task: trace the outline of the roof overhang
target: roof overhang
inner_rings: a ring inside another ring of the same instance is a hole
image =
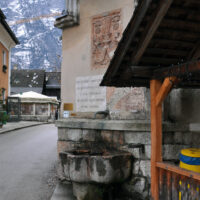
[[[200,87],[200,70],[196,67],[188,67],[192,61],[195,61],[195,66],[199,65],[198,60],[200,56],[200,1],[194,0],[144,0],[140,0],[128,25],[124,32],[122,39],[119,43],[114,55],[101,83],[101,86],[130,87],[130,86],[143,87],[141,86],[149,87],[149,83],[151,79],[163,79],[164,77],[172,75],[172,71],[183,78],[178,87]],[[176,71],[181,68],[181,69],[186,72]],[[187,80],[188,76],[190,76],[190,81]],[[174,70],[175,65],[177,70]],[[190,69],[194,69],[191,72]]]
[[[1,10],[0,8],[0,22],[7,32],[12,39],[16,45],[19,44],[20,44],[19,41],[12,30],[11,29],[9,25],[8,25],[6,21],[6,17],[2,11]]]

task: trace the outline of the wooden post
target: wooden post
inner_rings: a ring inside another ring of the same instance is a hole
[[[158,106],[162,104],[164,100],[167,96],[171,90],[174,84],[174,83],[178,82],[177,79],[177,77],[166,77],[164,81],[156,97],[156,106]]]
[[[151,80],[150,83],[151,103],[151,191],[152,199],[155,200],[159,200],[159,172],[157,167],[156,166],[156,162],[161,162],[162,160],[162,104],[156,105],[156,97],[161,87],[162,83],[161,81],[157,80]]]
[[[155,200],[159,200],[159,173],[158,169],[156,165],[157,162],[162,162],[162,104],[164,100],[167,96],[173,87],[174,83],[178,81],[176,77],[166,77],[163,83],[161,81],[157,80],[151,80],[150,82],[151,102],[151,191],[152,199]]]

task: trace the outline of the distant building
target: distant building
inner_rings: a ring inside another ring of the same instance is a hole
[[[11,75],[11,94],[18,94],[30,91],[36,92],[42,94],[44,89],[45,77],[45,71],[43,70],[12,70]]]
[[[56,99],[60,99],[60,91],[61,73],[59,72],[46,72],[43,70],[23,70],[14,69],[11,73],[11,94],[18,94],[31,91],[36,92],[40,94],[44,94],[48,96],[53,96],[58,98]]]
[[[20,116],[21,120],[30,121],[43,121],[54,120],[55,118],[55,114],[59,103],[56,97],[49,97],[45,95],[40,94],[32,91],[28,92],[25,92],[21,94],[10,95],[12,96],[10,97],[16,97],[20,98],[20,103],[21,111]],[[12,113],[9,114],[12,115]]]
[[[44,94],[48,96],[56,96],[60,101],[60,96],[61,80],[61,72],[46,72],[45,75],[45,86],[43,94]]]
[[[9,26],[6,21],[6,17],[0,9],[0,95],[2,100],[5,101],[5,100],[10,93],[10,87],[9,83],[10,75],[10,59],[11,55],[10,54],[11,48],[18,44],[19,44],[19,42],[15,35]]]

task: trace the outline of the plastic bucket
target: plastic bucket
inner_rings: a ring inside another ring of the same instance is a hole
[[[188,148],[190,149],[185,149],[181,150],[180,157],[180,167],[184,169],[200,173],[200,149],[194,148]]]

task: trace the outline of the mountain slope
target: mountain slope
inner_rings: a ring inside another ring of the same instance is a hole
[[[48,18],[43,18],[39,20],[33,21],[33,20],[27,23],[18,24],[10,26],[20,41],[20,45],[16,46],[12,51],[11,67],[16,66],[23,69],[44,69],[50,71],[60,68],[61,60],[61,43],[60,39],[61,35],[61,31],[53,27],[55,17],[50,17]],[[3,11],[7,18],[7,22],[14,22],[23,19],[28,19],[53,13],[62,12],[65,4],[65,0],[4,0],[0,0],[0,7]]]

